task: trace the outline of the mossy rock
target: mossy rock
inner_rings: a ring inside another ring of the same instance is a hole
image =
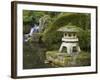
[[[49,62],[50,61],[57,66],[64,66],[69,65],[72,60],[72,57],[66,53],[61,53],[57,51],[47,51],[46,54],[46,58]]]
[[[46,59],[54,64],[54,66],[58,67],[56,66],[61,67],[65,67],[78,66],[89,66],[91,62],[90,55],[91,54],[87,52],[83,52],[83,51],[77,55],[73,56],[71,56],[66,53],[61,53],[57,51],[47,51],[46,54]],[[75,56],[76,58],[74,61]],[[73,63],[74,63],[74,64],[73,65]]]

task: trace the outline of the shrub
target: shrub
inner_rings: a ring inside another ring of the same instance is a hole
[[[45,30],[43,34],[44,34],[42,40],[43,38],[43,40],[47,46],[47,48],[52,49],[53,49],[53,45],[55,45],[60,46],[61,42],[61,39],[63,35],[63,33],[57,31],[58,29],[70,23],[73,25],[74,25],[81,28],[82,29],[84,30],[79,32],[81,33],[78,34],[78,36],[80,41],[79,42],[81,46],[82,49],[88,51],[90,51],[90,30],[89,32],[90,28],[90,15],[88,14],[84,14],[80,13],[82,14],[76,13],[71,13],[69,14],[64,14],[60,15],[53,21],[51,25],[50,24],[46,30]]]

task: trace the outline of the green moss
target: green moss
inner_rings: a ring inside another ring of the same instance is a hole
[[[77,56],[76,61],[76,63],[81,66],[87,66],[91,65],[91,54],[87,52],[82,52]]]
[[[90,66],[91,61],[90,57],[90,53],[86,52],[83,52],[83,51],[77,55],[75,56],[71,56],[66,53],[60,53],[57,51],[47,51],[46,54],[46,58],[47,60],[52,62],[54,65],[55,66],[61,67],[61,66],[65,67],[70,66]],[[75,58],[76,56],[76,60]],[[72,64],[73,63],[75,64]]]

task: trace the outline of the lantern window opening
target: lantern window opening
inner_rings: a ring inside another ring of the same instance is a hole
[[[72,52],[77,52],[77,46],[73,46]]]

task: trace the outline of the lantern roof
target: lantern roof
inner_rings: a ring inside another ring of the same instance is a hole
[[[56,31],[65,32],[79,32],[81,29],[78,27],[71,25],[67,25],[65,26],[60,28]]]

